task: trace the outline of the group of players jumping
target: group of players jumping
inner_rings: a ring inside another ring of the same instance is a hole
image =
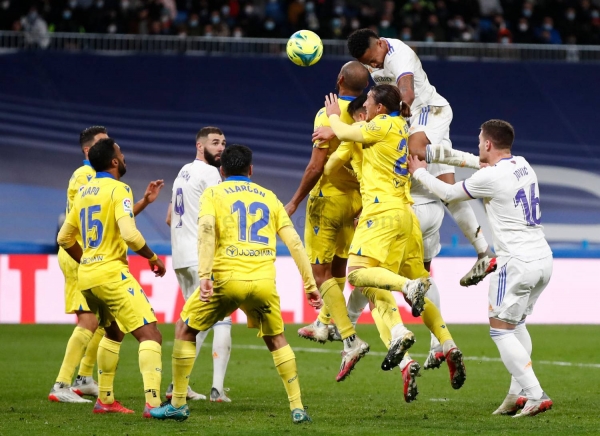
[[[127,246],[146,259],[157,276],[165,275],[165,267],[136,228],[134,216],[158,195],[163,181],[151,182],[142,201],[134,205],[131,189],[119,180],[125,173],[126,163],[118,145],[103,131],[85,130],[81,141],[88,163],[75,172],[70,183],[67,217],[57,239],[62,248],[59,259],[66,278],[67,312],[78,314],[78,324],[70,340],[61,371],[49,397],[53,401],[76,402],[84,393],[97,396],[94,413],[134,413],[114,399],[113,382],[123,335],[130,332],[140,342],[139,359],[146,399],[143,417],[184,420],[191,414],[185,401],[197,395],[188,386],[196,355],[196,338],[240,308],[246,313],[249,327],[256,327],[269,349],[288,396],[293,423],[311,421],[303,406],[294,353],[285,338],[275,281],[275,235],[285,242],[302,276],[309,304],[321,310],[316,321],[298,331],[300,336],[320,342],[342,340],[342,361],[336,381],[345,380],[370,347],[356,335],[355,325],[367,303],[388,352],[382,363],[383,371],[401,367],[406,402],[415,401],[420,365],[408,355],[416,337],[403,324],[393,292],[401,292],[415,316],[420,316],[431,332],[431,348],[424,369],[437,368],[446,360],[453,389],[459,389],[467,379],[463,357],[441,315],[439,290],[429,275],[430,262],[440,251],[439,231],[446,206],[479,255],[474,267],[460,280],[463,286],[474,285],[490,274],[499,275],[495,305],[490,304],[490,324],[496,336],[517,341],[524,350],[517,359],[531,358],[523,334],[524,320],[549,279],[552,258],[538,223],[535,207],[526,224],[540,256],[533,261],[544,262],[543,277],[529,289],[531,296],[505,307],[512,288],[506,289],[507,262],[495,273],[498,261],[511,255],[491,221],[498,259],[486,242],[471,207],[462,201],[471,198],[494,198],[495,193],[472,184],[455,184],[453,165],[480,169],[480,162],[496,168],[501,160],[524,164],[533,195],[539,196],[535,174],[524,160],[510,155],[514,134],[511,124],[495,119],[481,125],[480,157],[452,149],[449,134],[453,110],[429,82],[416,53],[400,40],[381,38],[367,28],[354,32],[348,39],[349,52],[356,60],[343,65],[337,79],[337,94],[326,96],[325,107],[316,114],[312,157],[295,195],[285,207],[272,192],[252,182],[252,153],[246,146],[232,145],[206,156],[205,143],[197,140],[198,155],[207,165],[185,166],[174,185],[169,217],[172,235],[185,227],[181,218],[177,224],[170,222],[173,214],[184,216],[185,191],[195,172],[209,171],[214,183],[199,184],[200,206],[192,221],[197,223],[197,256],[177,278],[187,299],[177,324],[172,360],[173,386],[168,401],[161,403],[161,337],[151,305],[126,265]],[[510,393],[495,414],[535,415],[553,406],[541,389],[530,365],[521,371],[504,362],[513,376]],[[308,194],[304,249],[290,218]],[[99,374],[97,387],[91,376],[96,351]],[[354,287],[347,304],[343,294],[346,280]],[[74,370],[83,356],[77,381],[71,386]],[[376,84],[365,96],[369,73]],[[214,400],[225,399],[221,383]],[[463,194],[452,193],[453,186],[461,187]],[[506,352],[495,338],[504,361]],[[211,166],[220,168],[221,181]]]

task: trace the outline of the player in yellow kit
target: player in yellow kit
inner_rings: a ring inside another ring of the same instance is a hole
[[[310,191],[306,209],[305,242],[313,273],[326,307],[322,309],[317,320],[311,324],[298,330],[300,336],[323,343],[328,339],[332,340],[330,316],[334,319],[344,344],[344,348],[341,367],[336,379],[341,382],[348,376],[356,364],[369,350],[368,344],[357,337],[355,329],[349,318],[343,291],[345,286],[346,268],[349,246],[354,234],[353,218],[360,212],[361,204],[358,180],[345,169],[341,169],[328,176],[322,174],[325,163],[329,157],[338,147],[340,142],[336,137],[327,142],[314,142],[311,158],[301,182],[294,196],[286,206],[286,210],[291,217],[298,206]],[[361,94],[368,84],[368,72],[359,62],[353,61],[343,65],[337,79],[336,88],[339,94],[340,118],[344,123],[351,124],[353,120],[346,110],[351,101]],[[324,107],[315,116],[314,129],[329,125],[329,121]]]
[[[272,356],[287,393],[294,423],[310,422],[301,400],[295,356],[284,335],[284,327],[280,309],[280,303],[275,284],[275,267],[276,235],[280,237],[287,246],[302,276],[309,304],[317,308],[321,307],[322,301],[311,272],[309,261],[301,242],[283,206],[274,193],[252,182],[252,151],[245,146],[231,145],[222,152],[220,170],[224,179],[222,183],[205,189],[200,202],[198,237],[200,287],[187,300],[177,324],[172,363],[174,388],[171,401],[151,410],[149,414],[158,419],[186,420],[190,413],[186,401],[187,388],[195,357],[195,342],[197,333],[207,329],[239,308],[246,312],[249,327],[257,328]]]
[[[105,335],[100,342],[98,352],[99,394],[93,413],[135,413],[114,400],[113,382],[118,361],[120,346],[125,333],[131,333],[139,342],[139,364],[143,379],[146,401],[143,416],[149,417],[148,410],[160,405],[161,357],[161,335],[156,326],[156,318],[153,310],[141,287],[129,271],[126,255],[128,247],[147,259],[156,276],[162,276],[166,273],[164,265],[146,244],[143,237],[136,227],[133,210],[133,197],[130,187],[118,180],[127,172],[124,157],[118,145],[110,138],[99,140],[88,152],[90,163],[97,172],[95,177],[79,191],[57,238],[59,245],[76,261],[80,263],[78,271],[78,288],[82,291],[90,311],[97,314],[101,325],[105,327]],[[82,235],[82,246],[77,241],[77,234]]]
[[[335,96],[331,96],[326,103],[333,130],[340,139],[356,141],[363,144],[362,177],[363,210],[351,248],[349,281],[354,285],[364,287],[363,292],[375,305],[383,321],[390,331],[389,351],[382,364],[382,369],[390,370],[401,362],[406,352],[415,341],[413,333],[405,328],[397,312],[395,301],[380,289],[402,291],[413,308],[414,315],[423,313],[423,320],[444,346],[449,366],[452,386],[456,389],[461,388],[466,376],[461,352],[454,343],[436,306],[424,297],[429,285],[429,276],[423,266],[423,249],[421,232],[411,207],[410,185],[407,167],[407,148],[408,126],[399,115],[408,115],[409,109],[402,103],[398,89],[389,85],[381,85],[370,90],[365,105],[368,123],[359,127],[350,128],[339,122],[335,113],[339,111],[334,102]],[[416,384],[414,384],[414,396],[409,393],[405,382],[405,400],[412,401],[416,395]],[[413,365],[414,375],[418,372],[418,365]]]
[[[50,401],[61,402],[79,403],[92,401],[80,397],[84,395],[98,396],[98,387],[92,376],[97,356],[98,345],[104,333],[104,328],[98,328],[97,318],[94,313],[90,312],[86,302],[77,285],[77,273],[79,265],[60,247],[58,257],[59,265],[65,278],[65,312],[70,314],[74,312],[77,316],[77,324],[68,342],[62,364],[55,382],[48,396]],[[75,170],[69,181],[67,192],[66,216],[72,208],[75,196],[83,186],[95,177],[96,173],[88,159],[88,152],[91,146],[101,139],[108,137],[106,128],[102,126],[93,126],[85,129],[80,133],[79,142],[85,158],[82,166]],[[164,184],[162,180],[150,182],[142,200],[138,201],[134,207],[134,215],[138,214],[149,204],[155,200]],[[71,388],[71,384],[75,370],[79,364],[79,370],[76,380]],[[77,239],[81,245],[81,238],[78,234]]]

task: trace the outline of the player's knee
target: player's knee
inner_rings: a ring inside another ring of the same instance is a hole
[[[94,313],[88,312],[77,312],[78,319],[77,326],[88,330],[94,333],[98,327],[98,320]]]

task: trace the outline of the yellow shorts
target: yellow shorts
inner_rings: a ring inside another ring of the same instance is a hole
[[[66,251],[60,248],[58,254],[58,259],[59,265],[63,273],[65,280],[65,313],[71,314],[77,311],[90,311],[87,301],[78,287],[78,269],[79,265],[76,261],[72,259]]]
[[[424,248],[422,234],[419,221],[413,209],[411,207],[411,211],[413,214],[413,221],[412,232],[407,243],[403,259],[398,274],[412,280],[424,277],[429,277],[429,274],[424,267]]]
[[[311,264],[318,264],[331,263],[334,255],[341,258],[348,258],[349,247],[354,235],[354,220],[361,208],[361,197],[359,191],[353,191],[351,194],[327,197],[318,197],[309,196],[306,213],[305,234],[304,239],[307,253]]]
[[[88,290],[83,290],[82,293],[85,297],[91,311],[97,314],[101,326],[109,326],[115,319],[122,332],[128,333],[137,329],[147,324],[157,321],[153,310],[143,290],[137,281],[126,270],[122,272],[124,279],[117,282],[108,283],[93,287]]]
[[[275,280],[269,279],[247,281],[227,280],[215,280],[213,289],[214,293],[210,302],[202,302],[199,298],[199,288],[192,294],[185,304],[180,317],[187,325],[196,330],[201,331],[207,330],[217,322],[232,314],[238,308],[242,309],[247,317],[247,324],[249,328],[255,328],[259,329],[258,337],[273,336],[283,333],[284,327],[280,307],[280,300],[276,290]]]
[[[392,204],[376,203],[367,206],[363,209],[350,249],[350,255],[365,256],[377,260],[381,266],[397,274],[402,263],[412,231],[414,214],[409,204],[396,203]]]

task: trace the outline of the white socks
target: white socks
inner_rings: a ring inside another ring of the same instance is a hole
[[[367,305],[369,301],[367,297],[362,294],[360,287],[355,287],[351,293],[348,300],[347,305],[348,315],[352,324],[356,326],[357,321],[364,309]]]
[[[426,295],[432,302],[441,312],[441,302],[439,290],[433,278],[430,278],[431,285]],[[437,350],[442,348],[440,343],[433,333],[431,333],[430,350]]]
[[[532,343],[531,338],[525,324],[525,321],[521,321],[513,332],[519,341],[523,346],[529,355],[531,356],[532,352]],[[509,394],[513,394],[518,395],[522,390],[521,386],[515,378],[511,376],[511,384],[509,390]]]
[[[484,237],[472,208],[467,202],[454,202],[446,205],[453,218],[465,236],[474,247],[478,254],[484,253],[487,250],[488,244]]]
[[[530,355],[524,346],[516,336],[515,331],[510,330],[490,328],[490,335],[497,346],[502,360],[505,366],[530,399],[538,399],[542,397],[543,392],[539,382],[533,370]]]
[[[231,352],[231,318],[227,317],[222,321],[217,322],[212,328],[214,335],[212,347],[213,365],[213,382],[212,386],[218,390],[222,395],[224,388],[224,380],[229,359]],[[199,332],[196,337],[196,356],[198,356],[200,349],[210,330]]]

